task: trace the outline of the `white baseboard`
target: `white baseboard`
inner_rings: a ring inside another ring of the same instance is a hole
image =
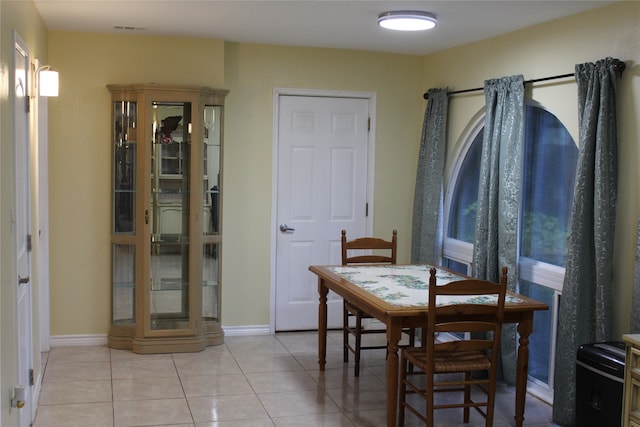
[[[263,335],[267,335],[271,334],[271,330],[269,325],[249,325],[245,326],[223,326],[223,330],[226,336],[240,336]]]
[[[102,346],[107,345],[107,334],[79,334],[77,335],[59,335],[50,337],[50,343],[51,347],[75,346]],[[240,336],[263,335],[270,335],[270,325],[248,325],[246,326],[223,326],[225,336]]]
[[[76,346],[102,346],[107,345],[107,334],[79,334],[77,335],[59,335],[50,337],[50,343],[51,347]]]

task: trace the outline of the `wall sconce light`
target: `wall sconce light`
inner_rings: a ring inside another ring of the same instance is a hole
[[[57,97],[59,90],[59,72],[51,70],[51,65],[46,65],[38,68],[36,72],[35,84],[40,96],[47,97]]]

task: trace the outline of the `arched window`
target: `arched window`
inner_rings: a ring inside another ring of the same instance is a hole
[[[449,224],[447,236],[456,239],[473,244],[475,235],[475,225],[477,209],[478,189],[480,170],[483,135],[484,128],[480,128],[480,130],[472,141],[463,162],[458,175],[449,213]]]
[[[525,138],[523,150],[523,172],[521,192],[519,279],[518,288],[519,292],[549,305],[550,311],[536,312],[534,316],[534,333],[530,338],[529,379],[540,396],[546,400],[552,399],[557,309],[562,288],[566,255],[566,240],[573,195],[578,148],[567,130],[557,117],[539,105],[527,103],[525,115]],[[478,125],[469,136],[461,154],[461,160],[449,182],[452,187],[447,193],[445,239],[443,243],[443,259],[446,266],[462,273],[471,273],[481,155],[484,128]]]

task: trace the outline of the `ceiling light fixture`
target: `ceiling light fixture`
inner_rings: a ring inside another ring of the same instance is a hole
[[[391,11],[380,14],[378,18],[378,25],[384,28],[388,29],[404,31],[419,31],[432,29],[437,26],[437,18],[431,13],[420,11]]]

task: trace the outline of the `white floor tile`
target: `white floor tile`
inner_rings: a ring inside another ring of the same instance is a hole
[[[326,371],[320,372],[317,364],[317,332],[253,336],[226,337],[223,345],[209,347],[198,353],[157,354],[145,355],[103,347],[57,347],[43,354],[44,374],[38,410],[34,427],[111,427],[134,426],[193,427],[378,427],[385,424],[386,382],[385,352],[364,352],[359,379],[353,376],[353,357],[348,364],[343,363],[341,331],[332,331],[328,334]],[[556,427],[552,422],[552,408],[534,397],[527,396],[525,424],[534,427]],[[494,427],[513,426],[514,387],[499,386]],[[463,427],[462,416],[456,413],[438,415],[439,427]],[[423,425],[414,417],[407,415],[406,427]],[[477,415],[466,427],[484,425]]]

